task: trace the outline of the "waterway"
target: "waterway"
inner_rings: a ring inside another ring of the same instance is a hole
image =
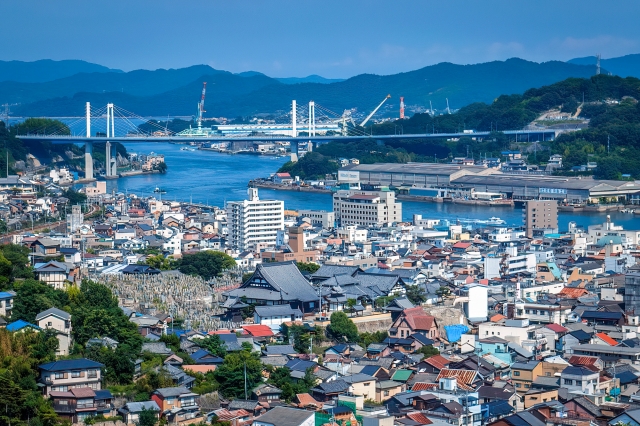
[[[161,196],[167,200],[190,201],[223,207],[226,201],[241,200],[246,199],[248,181],[255,178],[266,177],[275,172],[288,159],[248,155],[231,155],[205,151],[180,151],[181,145],[163,143],[132,143],[125,145],[129,152],[149,153],[153,151],[164,155],[168,170],[163,176],[159,174],[134,176],[107,181],[107,187],[109,191],[113,190],[145,196],[151,195],[156,186],[167,192]],[[456,220],[457,219],[487,219],[491,217],[498,217],[504,220],[510,225],[522,226],[522,210],[518,208],[473,206],[445,203],[431,203],[403,201],[403,219],[409,221],[414,214],[420,214],[425,218]],[[258,195],[263,199],[277,199],[285,201],[285,209],[332,209],[331,194],[303,192],[267,190],[261,188]],[[581,226],[602,223],[606,220],[606,213],[575,213],[559,212],[559,223],[560,231],[565,231],[572,220]],[[611,220],[627,229],[640,229],[640,216],[616,212],[610,212]]]

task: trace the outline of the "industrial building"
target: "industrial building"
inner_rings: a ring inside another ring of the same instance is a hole
[[[284,202],[279,200],[259,200],[258,188],[248,188],[249,200],[228,202],[226,206],[229,235],[229,243],[232,248],[240,251],[263,248],[275,245],[278,232],[284,230]]]
[[[340,190],[333,194],[333,209],[335,213],[336,220],[343,225],[355,225],[372,226],[402,221],[402,204],[395,201],[395,193],[392,191],[372,191]]]
[[[550,200],[567,203],[598,203],[602,197],[614,201],[627,200],[631,195],[640,192],[640,185],[632,181],[598,180],[590,178],[568,177],[534,174],[511,174],[503,173],[495,169],[482,166],[468,166],[457,164],[417,163],[399,164],[395,163],[349,165],[339,170],[338,177],[340,183],[352,187],[369,184],[384,186],[392,186],[409,190],[409,194],[415,194],[426,189],[432,189],[433,196],[442,197],[456,197],[470,195],[475,192],[502,194],[506,199],[521,200],[529,200],[533,199]]]
[[[346,183],[353,183],[358,182],[362,184],[378,184],[382,186],[402,186],[427,188],[448,185],[455,179],[468,175],[476,175],[485,176],[500,172],[496,170],[482,166],[470,166],[455,164],[417,163],[400,164],[394,163],[380,163],[376,164],[365,164],[351,165],[338,170],[338,181]]]

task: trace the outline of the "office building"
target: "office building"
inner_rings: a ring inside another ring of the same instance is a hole
[[[258,188],[248,188],[248,200],[228,202],[226,206],[227,213],[229,245],[236,250],[243,251],[250,249],[263,248],[275,245],[278,232],[284,230],[284,202],[279,200],[259,200]]]
[[[558,208],[557,201],[553,200],[530,200],[525,203],[523,211],[523,216],[526,235],[528,238],[532,238],[535,230],[550,229],[557,233],[558,225]]]
[[[341,190],[333,194],[333,208],[336,219],[341,225],[356,225],[371,226],[397,222],[402,221],[402,204],[395,201],[395,193],[392,191],[379,191]]]

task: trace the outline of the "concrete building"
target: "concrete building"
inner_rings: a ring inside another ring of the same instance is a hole
[[[640,314],[640,273],[629,273],[625,275],[625,287],[624,300],[625,310],[629,313],[634,314]]]
[[[464,304],[464,310],[468,320],[474,322],[487,320],[488,312],[487,302],[488,296],[488,288],[486,285],[476,284],[469,284],[461,289],[462,293],[468,297],[468,300]]]
[[[335,225],[335,216],[334,212],[330,212],[323,210],[299,210],[299,218],[303,219],[308,219],[312,225],[319,225],[326,229],[333,228]]]
[[[333,209],[335,213],[336,219],[340,224],[345,225],[353,224],[357,225],[370,226],[398,222],[402,220],[402,204],[395,201],[395,193],[391,191],[379,191],[341,190],[333,194]]]
[[[284,230],[284,202],[279,200],[259,200],[257,188],[248,188],[248,200],[228,202],[226,206],[230,246],[235,249],[241,251],[260,246],[275,245],[278,231]]]
[[[523,210],[523,216],[526,235],[528,238],[532,238],[535,230],[545,229],[554,230],[555,233],[558,229],[558,205],[556,200],[530,200],[525,203]]]
[[[84,358],[74,359],[55,361],[40,365],[38,367],[40,373],[38,381],[42,386],[42,391],[46,397],[53,391],[67,392],[70,388],[81,388],[85,387],[97,390],[101,390],[101,370],[104,366],[103,364]]]
[[[523,272],[535,273],[536,269],[536,258],[535,254],[528,253],[518,254],[516,246],[510,246],[505,249],[505,253],[501,255],[490,255],[484,258],[484,279],[500,278],[501,276],[517,274]]]

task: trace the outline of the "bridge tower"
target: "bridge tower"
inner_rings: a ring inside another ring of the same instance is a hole
[[[106,143],[105,176],[108,177],[112,177],[116,175],[116,162],[115,155],[113,157],[111,150],[111,144],[108,140]],[[115,137],[114,119],[114,115],[113,104],[109,103],[107,106],[107,115],[106,138]]]
[[[298,136],[297,131],[297,105],[296,100],[292,100],[292,137],[295,138]],[[291,161],[298,161],[298,141],[293,139],[290,143],[291,157]]]
[[[93,171],[93,142],[89,140],[85,143],[85,180],[94,180]],[[91,137],[91,117],[90,102],[86,102],[86,137],[89,138]]]

